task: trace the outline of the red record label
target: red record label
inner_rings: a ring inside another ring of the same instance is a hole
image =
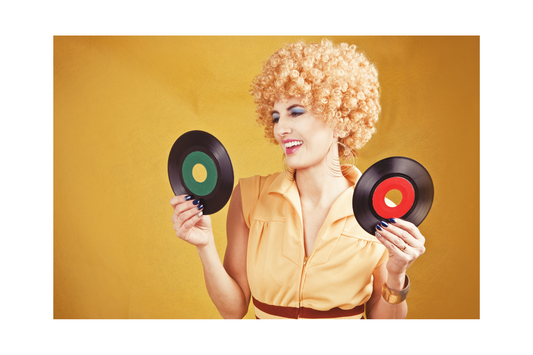
[[[406,214],[411,208],[415,200],[415,192],[413,187],[409,181],[401,177],[391,177],[381,182],[376,188],[372,197],[372,202],[375,212],[383,218],[398,218]],[[386,204],[385,197],[391,190],[398,190],[402,196],[402,200],[397,206],[393,207]]]

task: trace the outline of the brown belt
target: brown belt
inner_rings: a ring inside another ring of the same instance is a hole
[[[359,305],[351,309],[345,310],[341,309],[338,307],[325,311],[321,311],[310,308],[302,307],[289,307],[269,305],[261,302],[252,297],[254,306],[260,310],[271,315],[280,317],[296,319],[299,318],[310,318],[314,319],[325,318],[331,318],[348,317],[358,315],[364,313],[364,305]]]

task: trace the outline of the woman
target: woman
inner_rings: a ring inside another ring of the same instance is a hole
[[[208,293],[222,316],[226,318],[241,318],[246,315],[251,298],[258,318],[405,318],[407,311],[406,296],[410,286],[406,273],[408,268],[424,251],[424,238],[415,225],[397,218],[377,224],[375,236],[367,233],[359,226],[352,213],[352,199],[354,186],[361,174],[353,165],[340,165],[338,160],[343,160],[362,147],[371,137],[380,110],[377,71],[355,47],[323,40],[320,44],[291,43],[273,54],[265,64],[262,73],[253,80],[251,92],[257,105],[258,121],[265,126],[265,136],[282,147],[287,167],[286,171],[265,177],[257,176],[240,180],[232,194],[227,217],[227,247],[223,263],[219,260],[209,217],[202,215],[200,202],[189,196],[174,196],[170,202],[174,210],[172,220],[177,236],[196,246],[203,265]]]

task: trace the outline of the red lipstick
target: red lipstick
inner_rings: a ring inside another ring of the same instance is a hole
[[[285,151],[287,155],[293,154],[295,152],[302,146],[303,142],[303,141],[300,140],[288,139],[287,140],[283,140],[283,143],[285,147]]]

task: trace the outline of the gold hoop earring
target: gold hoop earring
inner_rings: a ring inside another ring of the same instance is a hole
[[[339,146],[336,154],[332,151],[333,143],[330,147],[328,152],[326,156],[326,171],[330,176],[337,177],[347,176],[357,163],[357,155],[354,154],[351,149],[342,143],[338,142],[335,143]],[[342,154],[341,151],[341,147],[342,149]]]
[[[282,159],[282,168],[284,173],[289,180],[292,181],[294,180],[295,169],[290,168],[287,164],[286,161],[286,156],[287,155],[283,154]]]
[[[339,154],[343,176],[347,176],[355,167],[357,165],[358,159],[357,155],[347,146],[343,143],[337,142],[337,144],[342,146],[343,147],[343,151],[342,158],[340,152]]]

